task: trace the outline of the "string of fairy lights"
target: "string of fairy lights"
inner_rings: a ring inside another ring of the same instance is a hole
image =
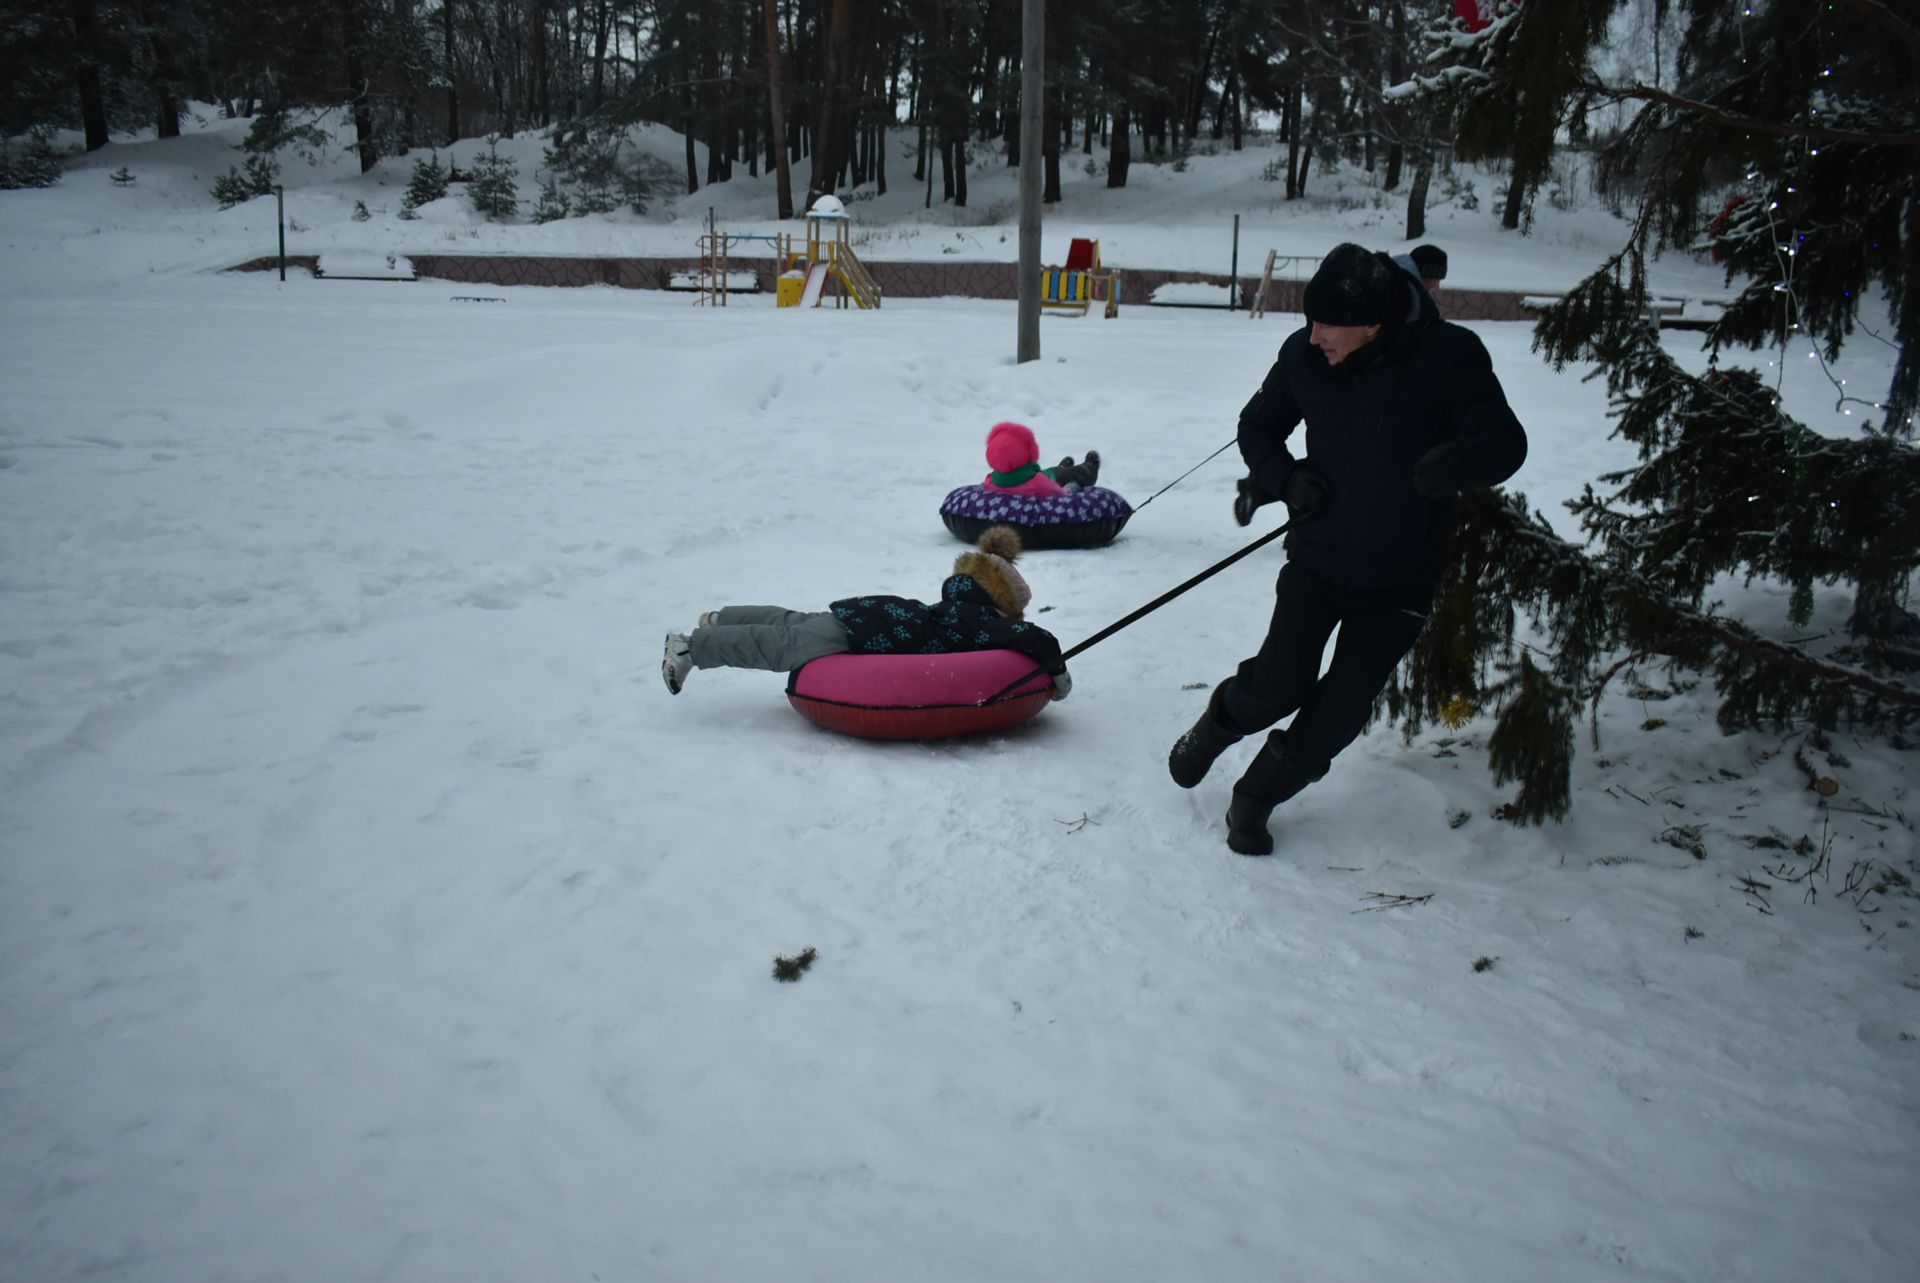
[[[1802,324],[1805,312],[1795,281],[1795,269],[1801,245],[1807,240],[1807,232],[1783,229],[1777,214],[1781,202],[1769,193],[1756,187],[1755,194],[1765,201],[1764,210],[1780,277],[1771,288],[1784,295],[1789,314],[1790,333],[1804,335],[1809,342],[1808,358],[1814,361],[1838,394],[1833,409],[1850,419],[1855,405],[1885,413],[1885,403],[1847,392],[1847,380],[1836,372],[1821,351],[1812,331]],[[1778,409],[1787,366],[1787,349],[1790,339],[1783,335],[1779,361],[1768,361],[1775,372],[1773,406]],[[1809,160],[1820,155],[1821,148],[1810,137],[1800,140]],[[1745,176],[1749,183],[1760,184],[1762,176],[1758,169],[1750,169]],[[1741,62],[1748,62],[1743,30],[1735,28],[1742,47]],[[1818,75],[1823,79],[1832,77],[1834,67],[1824,65]],[[1811,116],[1820,116],[1819,104],[1809,103]],[[1799,189],[1788,183],[1784,194],[1797,195]],[[1743,17],[1753,17],[1753,6],[1743,6]],[[1915,424],[1910,414],[1905,425],[1910,430]],[[1824,8],[1831,13],[1834,7],[1830,2]]]

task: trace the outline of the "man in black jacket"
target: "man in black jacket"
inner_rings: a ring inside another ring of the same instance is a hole
[[[1476,334],[1440,319],[1432,299],[1386,255],[1343,243],[1327,256],[1304,291],[1307,326],[1292,334],[1239,420],[1239,446],[1250,473],[1234,506],[1243,526],[1261,502],[1284,499],[1293,521],[1271,622],[1260,650],[1215,690],[1204,715],[1175,744],[1168,764],[1176,784],[1194,788],[1226,748],[1293,715],[1288,728],[1273,730],[1233,790],[1227,844],[1244,855],[1271,853],[1271,810],[1326,773],[1333,758],[1357,737],[1377,695],[1422,628],[1447,560],[1455,494],[1464,487],[1498,485],[1516,472],[1526,455],[1526,439]],[[1287,443],[1304,420],[1306,449],[1297,457]],[[1324,677],[1322,655],[1336,625],[1340,635]]]

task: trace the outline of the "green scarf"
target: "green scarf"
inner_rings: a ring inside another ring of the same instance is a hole
[[[996,486],[1009,489],[1016,488],[1036,476],[1041,470],[1037,462],[1008,472],[995,471],[991,475],[992,483]]]

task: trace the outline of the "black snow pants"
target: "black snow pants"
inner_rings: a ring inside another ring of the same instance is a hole
[[[1314,573],[1288,561],[1278,575],[1274,613],[1259,653],[1241,663],[1222,695],[1223,710],[1236,731],[1247,736],[1268,729],[1290,714],[1297,714],[1285,732],[1274,731],[1274,748],[1316,778],[1325,773],[1333,758],[1359,736],[1376,697],[1423,628],[1431,608],[1432,589],[1424,587],[1370,592],[1345,592]],[[1320,672],[1325,646],[1337,625],[1340,633],[1324,677]]]

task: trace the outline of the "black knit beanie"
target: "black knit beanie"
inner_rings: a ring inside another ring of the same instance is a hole
[[[1423,280],[1432,281],[1445,280],[1448,269],[1448,257],[1445,251],[1435,245],[1424,243],[1413,248],[1408,255],[1418,270]]]
[[[1303,298],[1303,312],[1309,321],[1329,325],[1385,325],[1396,317],[1402,303],[1390,260],[1353,243],[1343,243],[1329,253],[1306,286]]]

